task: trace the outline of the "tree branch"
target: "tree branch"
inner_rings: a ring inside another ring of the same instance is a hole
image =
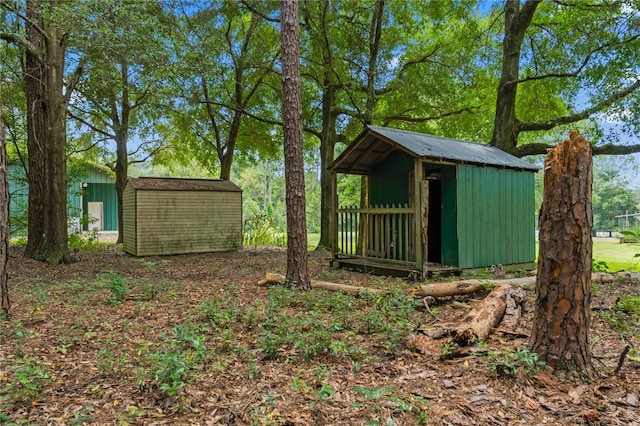
[[[452,111],[432,116],[420,117],[416,117],[404,115],[389,116],[385,118],[387,124],[393,121],[400,121],[414,123],[421,123],[440,119],[452,116],[461,114],[466,113],[474,114],[479,107],[477,106],[472,106],[453,111]]]
[[[0,7],[4,8],[10,12],[14,13],[18,17],[24,21],[29,24],[34,28],[41,34],[44,39],[48,39],[48,35],[36,22],[29,18],[28,18],[26,14],[22,13],[16,8],[11,5],[11,4],[4,0],[0,0]]]
[[[22,48],[35,57],[42,63],[44,59],[41,52],[36,49],[34,45],[29,42],[26,38],[22,36],[17,34],[4,32],[0,32],[0,39],[4,40],[10,43],[12,43]]]
[[[72,118],[80,122],[88,127],[92,130],[106,137],[111,139],[115,139],[115,135],[113,135],[104,130],[101,129],[97,127],[93,124],[81,117],[76,115],[70,110],[67,111],[68,115]]]
[[[593,147],[593,155],[626,155],[640,152],[640,144],[630,145],[619,145],[610,143]],[[509,153],[517,157],[524,157],[532,155],[545,155],[549,149],[555,148],[553,144],[534,143],[523,145],[518,147]]]
[[[577,113],[565,116],[547,120],[534,122],[524,122],[518,121],[516,124],[517,132],[547,130],[549,130],[561,124],[573,123],[588,118],[592,115],[605,109],[615,102],[624,98],[635,91],[640,87],[640,79],[636,81],[636,82],[622,90],[615,92],[607,98],[591,107]]]

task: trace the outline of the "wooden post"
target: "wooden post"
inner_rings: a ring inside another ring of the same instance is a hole
[[[421,198],[422,194],[421,190],[423,177],[423,164],[421,159],[416,159],[414,163],[414,180],[413,184],[414,188],[414,194],[416,194],[416,199],[414,203],[414,224],[413,247],[415,254],[416,268],[424,273],[423,269],[424,255],[421,242],[422,234],[422,202]]]
[[[337,173],[334,171],[329,171],[330,184],[332,188],[333,192],[331,201],[330,212],[330,236],[332,255],[335,260],[338,250],[338,205],[337,182]]]
[[[361,213],[361,220],[359,238],[360,252],[363,257],[368,257],[368,249],[370,234],[370,213]],[[361,175],[361,202],[360,209],[370,208],[370,199],[369,192],[370,188],[368,175]]]
[[[423,259],[422,266],[422,273],[423,279],[426,279],[428,274],[428,238],[429,194],[429,181],[422,179],[421,184],[420,200],[421,208],[421,239],[422,247],[421,247]]]

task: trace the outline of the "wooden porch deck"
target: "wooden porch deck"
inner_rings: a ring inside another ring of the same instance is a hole
[[[331,265],[346,269],[377,275],[411,278],[419,281],[421,278],[421,272],[416,269],[414,263],[381,259],[358,257],[337,257],[331,260]],[[429,263],[427,277],[440,276],[460,276],[462,272],[460,268],[433,263]]]

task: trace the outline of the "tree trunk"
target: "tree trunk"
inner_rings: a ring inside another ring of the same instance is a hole
[[[592,146],[577,132],[571,132],[570,139],[550,150],[545,161],[544,191],[540,217],[539,256],[534,321],[530,344],[532,351],[537,352],[542,360],[562,375],[571,378],[590,379],[593,375],[588,334],[590,318],[592,239],[591,235],[592,223]]]
[[[57,27],[52,26],[47,29],[45,81],[45,121],[47,125],[47,136],[45,148],[45,174],[44,237],[35,254],[35,258],[52,264],[67,263],[70,259],[68,248],[67,221],[67,196],[66,145],[66,103],[63,78],[65,50],[64,41],[65,36]]]
[[[3,313],[2,317],[6,319],[10,317],[11,313],[11,305],[9,296],[8,281],[8,274],[7,270],[9,255],[9,201],[8,178],[8,170],[4,124],[2,120],[2,111],[0,107],[0,309]]]
[[[310,290],[310,282],[308,272],[304,169],[302,131],[301,81],[300,76],[299,23],[298,0],[281,0],[281,37],[282,59],[282,91],[284,134],[285,173],[286,189],[287,229],[287,272],[286,276],[288,285],[306,290]]]
[[[127,135],[124,129],[116,132],[116,162],[115,166],[116,182],[115,181],[117,195],[118,211],[118,236],[117,243],[123,243],[123,193],[128,176],[128,164],[127,141]]]
[[[331,221],[336,219],[331,217],[331,207],[334,194],[333,180],[328,170],[329,165],[334,161],[334,152],[336,141],[336,125],[337,117],[333,110],[335,106],[335,85],[329,83],[328,70],[325,74],[325,86],[323,90],[322,103],[323,107],[323,123],[320,150],[320,168],[321,204],[320,235],[320,240],[316,249],[326,249],[331,247],[332,243],[332,236],[330,235],[331,225]]]
[[[28,195],[28,234],[25,256],[34,259],[36,251],[42,243],[44,231],[44,174],[44,155],[46,136],[46,129],[44,113],[44,66],[36,56],[27,50],[25,54],[24,76],[27,106],[27,134],[28,168],[26,172],[29,190]],[[43,28],[43,20],[40,11],[40,0],[28,0],[26,4],[26,14],[28,19],[25,24],[25,28],[28,40],[37,51],[43,52],[43,42],[42,35],[36,27]]]
[[[498,88],[496,103],[496,109],[493,134],[491,144],[500,149],[509,152],[516,148],[518,134],[516,113],[515,109],[519,74],[521,47],[525,34],[532,20],[537,6],[541,0],[529,0],[520,8],[520,0],[507,0],[504,7],[505,21],[505,29],[503,43],[503,53],[501,77]]]

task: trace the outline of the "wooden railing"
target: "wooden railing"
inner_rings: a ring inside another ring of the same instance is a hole
[[[414,209],[407,206],[393,205],[375,206],[369,208],[343,207],[337,209],[337,239],[338,247],[333,250],[339,254],[408,261],[415,261],[414,222]]]

